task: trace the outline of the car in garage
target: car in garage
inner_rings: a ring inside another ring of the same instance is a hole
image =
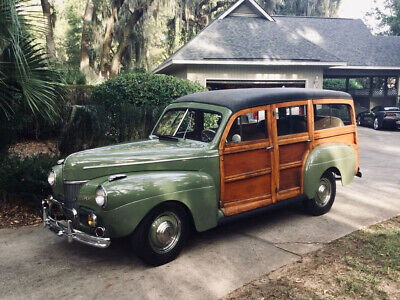
[[[223,220],[235,215],[292,200],[302,202],[310,215],[323,215],[331,209],[336,195],[336,181],[340,180],[343,185],[350,184],[355,175],[360,176],[359,167],[358,142],[353,99],[348,93],[312,89],[280,88],[268,89],[243,89],[214,91],[188,95],[176,100],[166,108],[149,137],[145,140],[97,148],[72,154],[54,166],[48,179],[54,193],[43,200],[43,223],[59,236],[66,236],[69,241],[76,241],[100,248],[107,248],[114,238],[127,237],[139,257],[149,264],[158,265],[166,263],[177,257],[192,229],[201,232],[215,227]]]
[[[400,128],[400,108],[391,106],[390,107],[380,106],[376,106],[371,110],[362,112],[357,115],[357,126],[367,126],[372,127],[376,130],[384,128]]]

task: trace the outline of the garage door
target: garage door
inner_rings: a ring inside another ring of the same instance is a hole
[[[230,80],[207,80],[207,88],[210,90],[232,89],[245,88],[271,88],[290,87],[305,88],[305,81],[248,81],[244,81],[238,80],[234,81]]]

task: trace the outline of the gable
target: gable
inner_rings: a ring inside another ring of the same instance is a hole
[[[224,13],[217,19],[221,20],[227,17],[257,17],[266,19],[269,21],[274,21],[274,20],[256,1],[252,0],[240,0],[233,5]]]
[[[263,17],[263,15],[246,1],[245,1],[235,9],[229,14],[229,17]]]

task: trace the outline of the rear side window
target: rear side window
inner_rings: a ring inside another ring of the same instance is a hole
[[[240,142],[260,140],[269,138],[266,127],[266,118],[265,111],[259,111],[252,113],[244,114],[236,118],[232,126],[228,135],[228,142]]]
[[[314,107],[314,126],[315,130],[319,130],[331,128],[341,127],[352,124],[351,113],[351,109],[350,105],[344,104],[315,104]]]
[[[307,110],[305,105],[300,105],[302,106],[297,106],[277,108],[276,109],[277,128],[278,136],[282,136],[306,132],[308,131],[307,124]]]

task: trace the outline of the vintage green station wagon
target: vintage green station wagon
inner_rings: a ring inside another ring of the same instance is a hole
[[[191,229],[203,231],[213,228],[224,218],[252,210],[276,204],[288,199],[301,200],[312,215],[320,215],[329,211],[334,201],[336,190],[336,179],[344,185],[350,184],[355,175],[361,176],[358,164],[358,146],[353,101],[350,95],[340,92],[311,89],[244,89],[215,91],[193,94],[177,99],[166,108],[147,140],[104,147],[75,153],[60,161],[50,172],[48,180],[54,193],[43,201],[43,223],[60,236],[100,248],[109,247],[112,238],[128,237],[138,256],[151,265],[158,265],[171,261],[179,254]]]

